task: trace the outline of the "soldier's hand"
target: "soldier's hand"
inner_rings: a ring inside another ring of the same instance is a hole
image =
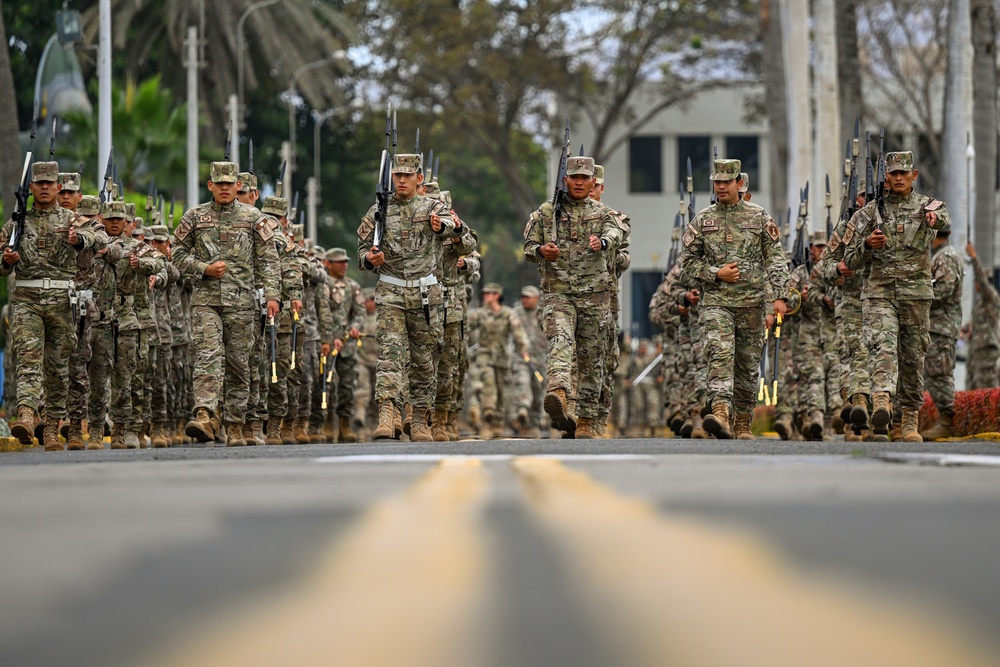
[[[355,327],[351,327],[348,333],[349,337],[355,339],[359,339],[361,336],[361,332]]]
[[[152,275],[148,277],[148,283],[149,289],[154,289],[156,286],[157,281],[157,277],[154,275]]]
[[[786,300],[779,299],[774,301],[774,313],[783,317],[787,314],[788,310]]]
[[[321,357],[327,357],[330,353],[331,349],[331,345],[328,343],[323,343],[321,346]]]
[[[297,300],[293,299],[291,302],[291,308],[293,312],[297,313],[302,310],[303,304],[301,300]]]
[[[933,211],[927,211],[925,217],[927,222],[929,226],[933,228],[936,226],[938,218],[937,214]]]
[[[728,283],[736,283],[740,278],[740,273],[736,262],[731,262],[718,269],[716,276],[718,279]]]
[[[440,233],[443,229],[443,224],[440,216],[436,214],[432,214],[430,217],[430,222],[432,230],[436,233]]]
[[[845,280],[846,280],[844,276],[839,276],[836,281],[836,285],[841,286],[845,285]]]
[[[877,229],[865,239],[865,245],[873,249],[881,249],[885,247],[887,240],[885,236],[881,230]]]
[[[833,300],[830,296],[824,296],[823,301],[827,308],[832,310],[835,309],[835,304]]]
[[[10,247],[5,247],[3,253],[3,263],[9,266],[13,266],[15,264],[19,261],[19,253],[14,251]]]
[[[131,253],[129,260],[130,268],[134,269],[138,268],[139,264],[139,259],[136,253]]]
[[[385,257],[383,252],[374,247],[366,254],[366,261],[376,268],[381,266],[385,261]]]
[[[343,340],[339,339],[335,339],[333,343],[333,347],[338,351],[342,350],[344,346]]]
[[[272,300],[268,300],[266,306],[267,310],[267,314],[269,319],[277,317],[280,311],[280,306],[278,301]]]
[[[104,247],[99,250],[95,253],[99,256],[102,256],[108,253],[108,247]]]
[[[966,251],[968,255],[972,259],[976,259],[976,253],[975,248],[971,242],[968,242],[966,246]],[[6,250],[5,253],[5,261],[7,261],[6,258]],[[11,262],[7,262],[8,264]]]
[[[225,261],[215,261],[205,269],[204,276],[219,279],[223,276],[226,270],[227,266]]]
[[[805,300],[808,295],[809,289],[809,285],[804,285],[806,286],[803,286],[800,292],[800,296],[802,300]]]
[[[544,259],[548,261],[555,261],[559,256],[560,252],[559,248],[555,243],[549,242],[539,248],[539,252]]]
[[[70,227],[67,236],[67,241],[69,245],[74,246],[79,243],[80,239],[75,227]]]
[[[685,297],[688,303],[692,306],[694,306],[698,304],[700,300],[700,294],[699,290],[695,288],[686,293]]]
[[[593,251],[597,252],[602,250],[601,242],[600,238],[596,235],[592,234],[589,238],[589,248]]]
[[[851,277],[855,275],[855,271],[851,270],[846,264],[845,260],[841,260],[837,265],[837,269],[840,276],[845,277]]]
[[[765,326],[768,331],[773,327],[774,323],[775,317],[773,313],[765,313]]]
[[[465,269],[466,265],[466,263],[464,257],[460,257],[457,261],[457,268],[461,270]]]
[[[685,317],[688,316],[689,312],[689,308],[685,306],[678,306],[678,311],[680,315]]]

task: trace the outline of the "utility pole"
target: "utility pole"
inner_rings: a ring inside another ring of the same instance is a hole
[[[105,171],[106,162],[112,146],[111,57],[111,17],[110,0],[99,0],[99,33],[98,74],[99,84],[98,107],[98,165],[94,172],[96,176],[98,190],[103,186],[102,178]]]
[[[187,159],[187,209],[199,204],[200,199],[198,178],[199,168],[198,160],[199,144],[198,117],[198,70],[200,65],[198,27],[189,25],[186,42],[187,50]]]

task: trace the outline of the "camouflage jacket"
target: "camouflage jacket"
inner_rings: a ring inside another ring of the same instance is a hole
[[[679,261],[672,266],[652,297],[649,306],[649,321],[662,331],[665,338],[672,339],[676,337],[677,330],[681,317],[680,313],[676,309],[676,297],[672,293],[673,288],[682,274]]]
[[[148,276],[157,276],[157,283],[166,283],[167,279],[166,263],[164,257],[154,249],[146,244],[130,238],[122,237],[123,257],[118,261],[115,271],[118,280],[115,312],[120,332],[142,329],[140,300],[136,299],[137,295],[145,296],[148,286]],[[131,266],[131,258],[133,254],[138,258],[138,266],[134,270]]]
[[[507,347],[508,341],[513,338],[518,355],[530,354],[530,344],[523,325],[512,309],[502,305],[499,310],[495,313],[487,307],[479,308],[471,312],[469,317],[470,329],[476,337],[480,346],[476,356],[479,361],[496,367],[509,367]]]
[[[765,280],[769,282],[773,294],[780,298],[788,293],[789,277],[786,258],[780,243],[780,230],[774,221],[762,207],[741,200],[733,205],[714,204],[700,211],[689,224],[683,236],[684,247],[681,257],[683,280],[689,284],[700,284],[702,291],[701,306],[741,307],[763,305],[765,298]],[[735,261],[740,271],[740,281],[728,283],[718,279],[716,274],[721,267]]]
[[[973,350],[990,347],[1000,349],[1000,294],[993,285],[989,275],[977,258],[973,258],[972,263],[976,289],[973,307],[971,333],[971,346]]]
[[[553,205],[549,202],[543,203],[529,218],[523,233],[524,239],[523,252],[525,260],[539,264],[542,292],[580,294],[614,291],[616,286],[610,268],[625,234],[610,207],[589,198],[578,200],[567,197],[562,220],[558,220],[556,242],[561,254],[552,262],[545,260],[537,253],[540,247],[553,240]],[[596,235],[603,241],[604,248],[596,253],[589,248],[590,235]]]
[[[180,274],[175,265],[164,257],[167,276],[166,284],[155,289],[152,296],[156,320],[156,327],[158,335],[158,341],[161,346],[173,346],[173,333],[171,325],[170,300],[172,289],[180,279]]]
[[[856,232],[856,220],[853,216],[847,221],[840,220],[837,224],[819,263],[821,275],[826,282],[835,284],[841,276],[838,267],[839,263],[844,259],[844,252],[846,248],[845,239],[849,238],[853,239]],[[839,293],[842,298],[859,298],[863,282],[861,275],[856,272],[853,276],[845,277]]]
[[[964,269],[961,259],[952,245],[947,241],[939,246],[933,253],[931,260],[932,286],[934,296],[930,310],[930,332],[946,336],[955,339],[959,337],[962,321],[962,312],[961,301],[963,285]]]
[[[466,318],[464,293],[465,279],[464,274],[479,268],[479,261],[470,255],[477,249],[478,243],[470,227],[463,223],[460,231],[452,238],[445,240],[440,269],[437,273],[444,291],[443,300],[445,311],[446,323],[459,322]],[[458,262],[460,258],[465,258],[464,268],[458,268]]]
[[[145,331],[157,328],[158,317],[153,289],[149,287],[148,282],[143,281],[136,284],[136,289],[134,293],[134,309],[140,325],[140,329]],[[133,251],[140,257],[151,256],[160,260],[163,271],[162,277],[158,274],[155,290],[164,290],[169,279],[169,274],[166,268],[166,257],[146,242],[141,242],[136,246],[126,250],[126,261]],[[157,344],[159,340],[158,332],[154,332],[149,344]]]
[[[365,311],[360,328],[363,335],[358,355],[360,363],[366,367],[371,368],[375,367],[378,359],[379,347],[376,337],[377,329],[377,319],[375,311],[369,312]]]
[[[530,311],[526,310],[523,305],[519,304],[512,309],[515,315],[521,323],[529,342],[528,353],[534,365],[545,365],[547,353],[547,340],[540,321],[540,308],[536,308]]]
[[[77,252],[93,247],[97,240],[94,224],[84,216],[76,214],[54,203],[47,209],[31,208],[26,212],[24,229],[19,250],[20,258],[16,266],[18,281],[41,279],[68,281],[74,280],[77,272]],[[64,303],[69,307],[68,291],[60,289],[30,288],[18,284],[11,294],[11,300],[24,301],[46,304]],[[0,245],[6,246],[14,229],[13,220],[8,220],[0,232]],[[68,245],[66,231],[69,226],[75,227],[80,239],[76,247]],[[9,275],[16,268],[0,262],[0,275]]]
[[[330,292],[330,304],[333,316],[334,326],[334,338],[342,340],[344,345],[339,354],[347,359],[356,355],[357,340],[348,338],[348,333],[351,328],[361,328],[364,311],[364,298],[360,285],[347,275],[343,278],[330,278],[329,284]]]
[[[324,330],[321,325],[320,318],[322,310],[321,305],[329,302],[320,286],[328,286],[329,280],[325,269],[320,261],[313,257],[305,257],[306,261],[302,263],[303,305],[301,326],[305,326],[305,341],[331,340],[328,336],[330,332],[328,322]]]
[[[886,218],[882,222],[883,232],[887,238],[887,245],[878,251],[868,248],[865,243],[866,237],[872,233],[880,217],[874,201],[859,209],[851,219],[855,224],[855,234],[845,233],[845,245],[844,260],[848,267],[865,275],[861,298],[880,298],[902,300],[929,300],[933,299],[930,248],[937,231],[950,228],[950,220],[943,203],[912,191],[907,196],[889,195],[885,201]],[[936,207],[937,220],[933,228],[924,218],[928,207]]]
[[[95,219],[90,221],[90,226],[93,230],[95,237],[93,245],[77,253],[76,258],[77,273],[74,281],[78,290],[92,290],[97,280],[97,274],[101,267],[97,260],[98,252],[108,247],[110,239],[102,223]]]
[[[280,301],[280,285],[281,266],[273,240],[274,233],[261,212],[254,207],[234,202],[224,206],[213,201],[190,208],[184,215],[175,230],[174,261],[182,273],[191,279],[193,286],[191,306],[219,306],[252,309],[257,309],[256,286],[258,282],[264,290],[265,301]],[[211,263],[222,260],[228,264],[222,279],[206,277],[205,271]]]
[[[109,237],[105,252],[97,257],[94,263],[94,280],[91,288],[94,294],[95,312],[93,313],[95,325],[110,325],[115,317],[115,300],[117,292],[117,285],[116,266],[124,255],[124,248],[121,237]]]
[[[179,280],[171,284],[168,288],[168,308],[170,324],[172,335],[172,345],[183,345],[191,342],[189,323],[189,307],[191,290],[189,281],[186,277],[180,276]]]

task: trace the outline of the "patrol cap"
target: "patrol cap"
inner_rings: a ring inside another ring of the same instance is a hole
[[[262,213],[273,215],[280,217],[286,217],[288,213],[289,203],[287,198],[271,196],[265,199],[262,209]]]
[[[414,174],[421,173],[422,169],[422,162],[420,154],[396,154],[393,158],[391,173],[396,174]]]
[[[716,181],[728,181],[740,178],[741,168],[741,161],[736,159],[716,159],[713,164],[713,171],[709,180]]]
[[[258,189],[258,184],[256,176],[249,172],[242,172],[237,176],[241,184],[239,192],[247,192]]]
[[[593,177],[595,173],[595,162],[592,157],[584,156],[574,156],[567,158],[566,175],[570,176],[582,174]]]
[[[304,237],[304,226],[301,224],[293,224],[289,226],[294,241],[297,242],[302,241]]]
[[[425,184],[425,190],[426,196],[437,198],[436,196],[440,194],[441,191],[439,185],[436,181]]]
[[[238,166],[232,162],[211,162],[210,179],[213,183],[234,183],[238,181]]]
[[[813,231],[810,237],[810,244],[816,246],[827,246],[827,237],[825,232],[821,230],[816,230],[818,231]]]
[[[131,234],[134,237],[141,237],[145,239],[147,235],[146,229],[142,224],[137,224]],[[140,222],[142,218],[137,218],[136,221]]]
[[[90,195],[84,195],[81,199],[77,207],[77,213],[87,216],[97,216],[101,214],[102,208],[101,202],[99,197]]]
[[[108,201],[103,204],[102,214],[104,218],[117,218],[126,219],[127,215],[124,202],[120,201]]]
[[[43,181],[54,182],[58,182],[60,173],[58,162],[34,162],[31,166],[31,182],[38,182]]]
[[[496,293],[502,296],[503,294],[503,288],[500,284],[493,282],[484,284],[482,291],[484,293]]]
[[[325,253],[324,260],[334,262],[349,261],[346,250],[342,248],[332,248]]]
[[[739,178],[742,181],[743,185],[738,191],[742,194],[747,192],[749,188],[749,175],[745,172],[741,172]]]
[[[604,169],[603,165],[599,165],[595,164],[594,169],[594,174],[595,180],[597,184],[604,184]]]
[[[522,288],[520,294],[523,297],[540,297],[540,291],[538,287],[531,285],[529,285]]]
[[[444,205],[446,209],[450,210],[452,207],[452,197],[451,192],[447,190],[442,190],[438,198]]]
[[[304,248],[308,253],[313,254],[325,254],[325,250],[321,247],[316,245],[313,239],[306,238],[304,241]]]
[[[80,174],[71,172],[59,173],[58,178],[58,182],[63,190],[74,191],[79,191],[81,188],[81,179]]]
[[[124,203],[127,221],[131,222],[137,219],[136,216],[136,205],[133,203],[129,203]],[[140,225],[142,221],[141,218],[138,218]]]
[[[150,235],[151,240],[159,242],[166,242],[170,240],[170,234],[168,228],[164,225],[153,225],[148,228],[148,232]]]
[[[890,152],[886,154],[886,172],[889,173],[896,171],[913,171],[914,167],[914,163],[912,151],[901,151],[897,152]]]

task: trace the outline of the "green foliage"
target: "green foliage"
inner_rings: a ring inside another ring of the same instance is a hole
[[[2,9],[4,22],[9,44],[2,46],[8,49],[13,77],[15,84],[18,109],[18,125],[23,129],[30,127],[36,75],[39,63],[46,43],[55,32],[55,16],[64,4],[62,0],[32,0],[31,2],[17,1],[2,2]]]

